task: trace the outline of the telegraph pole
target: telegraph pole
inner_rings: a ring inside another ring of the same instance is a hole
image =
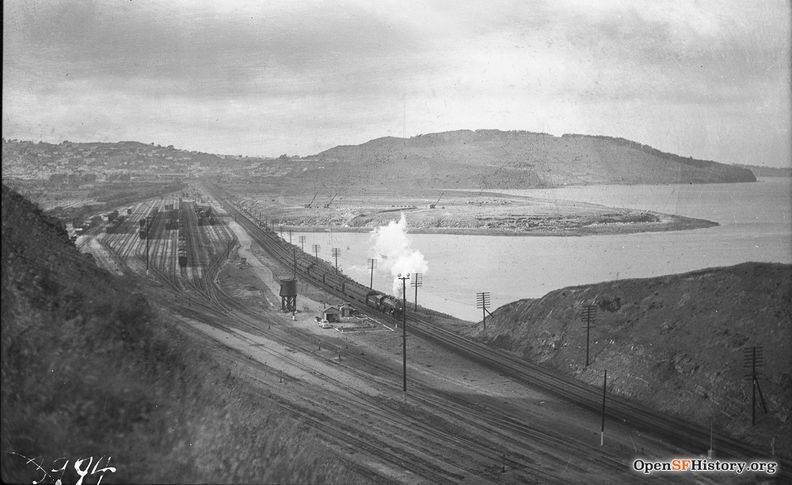
[[[745,368],[750,370],[750,373],[744,376],[745,379],[750,379],[752,386],[752,426],[756,425],[756,395],[758,390],[762,407],[765,414],[768,412],[766,404],[759,384],[757,368],[764,366],[763,348],[760,346],[753,346],[744,349],[744,356],[743,363]]]
[[[377,259],[371,258],[370,258],[366,261],[371,264],[370,265],[371,269],[370,285],[369,289],[373,289],[373,273],[376,260]]]
[[[151,219],[149,215],[146,218],[146,274],[149,275],[149,242],[151,234]]]
[[[289,238],[289,243],[291,246],[292,242],[292,232],[294,232],[290,229],[288,230]]]
[[[605,402],[606,398],[607,376],[607,371],[606,369],[604,374],[603,389],[602,409],[601,420],[601,439],[600,446],[604,446],[604,441],[605,419]]]
[[[583,307],[582,317],[586,322],[586,367],[590,366],[589,365],[589,358],[590,336],[590,329],[591,323],[596,322],[597,312],[597,307],[592,304],[588,304]]]
[[[301,250],[304,251],[304,243],[306,239],[307,238],[303,235],[300,235],[299,237],[299,241],[301,245]]]
[[[403,290],[402,294],[403,298],[403,306],[402,310],[403,322],[403,386],[404,397],[406,401],[407,386],[406,371],[407,373],[406,356],[406,280],[410,279],[410,274],[408,273],[404,277],[399,273],[397,277],[402,281],[403,286]]]
[[[478,292],[476,299],[476,308],[481,308],[482,310],[483,319],[482,319],[484,331],[486,331],[486,313],[488,313],[487,309],[490,304],[490,292]]]
[[[315,254],[315,258],[317,259],[318,262],[318,252],[320,248],[320,245],[318,244],[313,244],[313,249]]]
[[[337,274],[338,270],[338,257],[340,250],[339,248],[334,248],[336,247],[332,248],[332,256],[334,257],[335,261],[335,271]]]
[[[422,286],[422,273],[414,273],[414,277],[411,281],[411,287],[412,285],[415,289],[414,307],[414,311],[417,311],[417,299],[418,287]]]

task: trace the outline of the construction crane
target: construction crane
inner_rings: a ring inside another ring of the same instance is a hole
[[[311,208],[313,203],[316,198],[318,194],[318,192],[316,192],[313,197],[311,201],[305,205],[305,208]]]
[[[324,208],[330,208],[330,206],[337,194],[333,194],[333,195],[328,202],[324,204]]]
[[[442,191],[436,202],[429,205],[430,210],[431,209],[434,209],[439,202],[443,195],[444,195],[444,191],[443,193]]]

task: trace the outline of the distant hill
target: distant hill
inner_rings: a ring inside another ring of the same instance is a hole
[[[772,167],[753,165],[742,165],[738,164],[737,166],[751,170],[757,177],[792,177],[792,167]]]
[[[641,184],[751,182],[757,180],[749,169],[661,152],[649,146],[623,139],[600,136],[574,135],[555,136],[542,133],[490,130],[461,130],[412,137],[408,139],[389,137],[375,139],[359,145],[335,147],[308,158],[322,165],[324,177],[355,182],[367,180],[424,187],[511,188],[548,187],[570,185],[610,184]],[[308,165],[306,171],[313,172]]]
[[[224,169],[244,158],[211,154],[151,144],[145,144],[133,141],[76,143],[65,141],[58,144],[2,139],[2,165],[4,178],[11,177],[57,180],[73,178],[80,174],[84,180],[86,174],[92,174],[91,178],[82,181],[91,182],[97,179],[110,181],[125,177],[125,181],[129,181],[129,176],[144,175],[148,178],[179,177]]]
[[[608,369],[608,381],[613,391],[659,410],[696,422],[707,423],[712,416],[716,429],[769,449],[770,440],[775,437],[775,452],[792,457],[792,285],[792,265],[746,262],[740,265],[653,278],[621,280],[555,290],[539,299],[520,300],[497,308],[485,331],[475,336],[493,346],[514,352],[527,360],[539,362],[592,384],[601,384],[603,370]],[[743,351],[753,345],[763,346],[764,357],[760,385],[768,406],[768,416],[758,409],[757,427],[751,428],[751,387],[743,378]],[[591,329],[589,369],[585,367],[586,330],[580,314],[583,303],[595,304],[596,320]]]
[[[756,180],[755,173],[767,176],[767,171],[678,156],[621,138],[581,135],[555,135],[518,131],[480,130],[460,130],[405,138],[388,137],[375,139],[359,145],[338,146],[309,157],[290,157],[266,158],[210,154],[130,141],[111,143],[74,143],[66,141],[58,144],[3,139],[2,147],[3,179],[12,178],[47,181],[52,184],[69,184],[140,181],[171,181],[202,175],[253,182],[275,181],[282,188],[290,187],[301,192],[307,187],[347,187],[424,189],[445,188],[489,189],[550,187],[570,185],[751,182]]]

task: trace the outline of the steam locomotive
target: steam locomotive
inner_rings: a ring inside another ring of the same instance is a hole
[[[310,278],[344,294],[354,300],[387,315],[394,317],[401,317],[403,310],[403,302],[397,298],[369,288],[346,277],[336,272],[334,268],[320,262],[313,261],[307,256],[296,261],[297,270]]]

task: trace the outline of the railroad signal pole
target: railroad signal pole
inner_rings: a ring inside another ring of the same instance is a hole
[[[290,229],[289,231],[288,229],[289,239],[289,243],[291,246],[292,242],[292,232],[294,232]]]
[[[588,367],[590,361],[589,357],[590,339],[590,328],[591,324],[596,322],[597,314],[597,307],[592,304],[588,304],[583,307],[581,317],[586,323],[586,367]]]
[[[408,273],[403,276],[399,273],[397,277],[402,281],[403,287],[402,295],[403,297],[403,306],[402,310],[403,320],[403,386],[404,397],[406,401],[407,386],[406,373],[407,369],[406,362],[406,280],[410,279],[410,274]]]
[[[752,426],[756,425],[756,395],[758,391],[762,407],[766,415],[768,411],[759,383],[757,368],[764,366],[763,348],[760,346],[752,346],[744,349],[743,363],[743,367],[751,372],[743,377],[751,380],[752,386]]]
[[[486,332],[486,314],[489,313],[488,308],[490,305],[490,292],[478,292],[476,298],[476,309],[481,308],[482,310],[483,319],[482,320],[484,329]]]
[[[299,237],[299,241],[301,245],[301,250],[304,251],[304,243],[306,239],[307,238],[303,235],[300,235]]]
[[[371,272],[370,281],[370,285],[369,289],[373,289],[373,273],[375,265],[376,259],[372,258],[370,258],[366,261],[370,264]]]
[[[418,287],[422,287],[422,273],[414,273],[413,278],[411,281],[411,286],[415,287],[414,307],[414,311],[417,311],[417,301]]]
[[[320,245],[318,244],[313,244],[313,249],[315,254],[315,258],[317,259],[318,262],[318,252],[320,248]]]
[[[339,248],[334,248],[336,247],[332,248],[332,256],[334,257],[335,261],[335,271],[337,274],[338,270],[338,257],[340,250]]]

